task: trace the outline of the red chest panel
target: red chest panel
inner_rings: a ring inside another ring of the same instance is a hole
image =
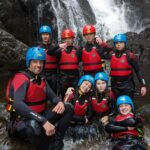
[[[78,100],[75,102],[74,109],[74,114],[78,116],[84,116],[86,114],[88,105],[88,101],[86,99],[85,101],[81,106]]]
[[[83,69],[84,71],[88,71],[101,70],[102,69],[102,65],[101,58],[98,53],[95,47],[94,46],[90,52],[87,52],[84,48],[82,51],[82,55]]]
[[[124,52],[120,58],[118,58],[116,57],[114,53],[113,52],[110,64],[111,72],[110,70],[110,75],[113,76],[127,76],[133,73],[132,71],[132,67],[129,63],[127,59],[127,57],[125,53]]]
[[[60,70],[72,70],[80,68],[79,67],[78,62],[79,64],[78,59],[76,54],[76,50],[73,50],[69,53],[68,53],[64,50],[62,50],[61,57],[59,62],[59,66]]]
[[[99,113],[103,113],[108,111],[109,109],[107,102],[107,100],[105,99],[103,99],[98,103],[95,97],[92,97],[92,107],[95,112]]]

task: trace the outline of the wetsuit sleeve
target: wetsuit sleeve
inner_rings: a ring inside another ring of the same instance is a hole
[[[142,86],[146,86],[146,85],[143,75],[140,70],[138,62],[138,59],[134,53],[130,52],[128,54],[129,59],[128,57],[128,60],[130,64],[133,68],[141,85]]]
[[[86,115],[88,120],[90,120],[92,116],[92,106],[89,100],[87,111],[87,115]]]
[[[133,118],[128,118],[130,119],[126,119],[122,121],[114,121],[114,124],[117,125],[125,127],[135,127],[137,123],[135,119]]]
[[[61,102],[63,101],[59,98],[61,97],[56,96],[56,95],[52,89],[50,87],[47,82],[46,80],[46,91],[47,97],[50,102],[55,105],[59,102]]]
[[[105,130],[109,133],[121,132],[122,131],[127,131],[129,129],[127,127],[119,126],[112,124],[114,123],[110,123],[105,126]]]
[[[36,120],[37,121],[42,124],[44,124],[47,120],[46,118],[35,112],[27,106],[28,105],[24,102],[26,95],[26,93],[28,88],[29,82],[28,80],[22,80],[24,79],[18,76],[16,76],[13,80],[12,85],[14,92],[14,98],[13,96],[14,101],[13,106],[17,113],[18,114],[22,116],[27,118]]]
[[[100,56],[104,59],[110,59],[111,58],[111,54],[110,54],[113,50],[114,49],[110,47],[106,42],[102,42],[100,46],[98,43],[96,43],[96,47]]]
[[[52,47],[48,49],[47,54],[50,55],[60,57],[61,53],[61,47],[60,49],[59,45],[54,46],[56,47]]]

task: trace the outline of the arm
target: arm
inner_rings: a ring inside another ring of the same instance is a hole
[[[109,133],[114,133],[118,132],[127,131],[128,129],[128,127],[124,127],[115,125],[111,123],[110,123],[105,126],[105,130]]]
[[[134,70],[141,85],[141,94],[142,96],[146,95],[147,92],[146,85],[144,78],[141,72],[139,67],[138,60],[134,53],[129,52],[129,58],[128,59],[130,60],[128,60],[131,65],[132,66]]]

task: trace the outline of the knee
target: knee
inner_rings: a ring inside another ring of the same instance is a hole
[[[37,121],[33,120],[28,120],[26,123],[26,130],[27,134],[29,137],[32,136],[40,136],[42,133],[42,127]]]

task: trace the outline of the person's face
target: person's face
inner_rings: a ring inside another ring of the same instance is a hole
[[[91,33],[93,34],[88,34],[84,35],[84,36],[88,43],[89,42],[93,42],[95,37],[95,34]]]
[[[73,38],[65,38],[64,40],[63,38],[63,43],[67,43],[67,46],[72,46],[73,44]]]
[[[83,81],[81,85],[80,86],[79,91],[80,89],[81,93],[85,94],[89,92],[91,90],[92,86],[92,84],[88,81]]]
[[[126,115],[130,113],[131,113],[132,108],[130,104],[122,104],[120,105],[119,106],[119,110],[121,115]]]
[[[31,60],[30,63],[29,70],[35,74],[37,75],[41,73],[43,69],[44,65],[44,61],[42,60]]]
[[[118,51],[122,51],[125,47],[125,43],[123,42],[119,42],[115,43],[115,46]]]
[[[102,91],[103,93],[106,89],[107,85],[106,81],[101,80],[97,80],[96,83],[96,90],[101,93]]]
[[[50,41],[50,34],[48,33],[42,33],[41,35],[43,43],[49,43]]]

